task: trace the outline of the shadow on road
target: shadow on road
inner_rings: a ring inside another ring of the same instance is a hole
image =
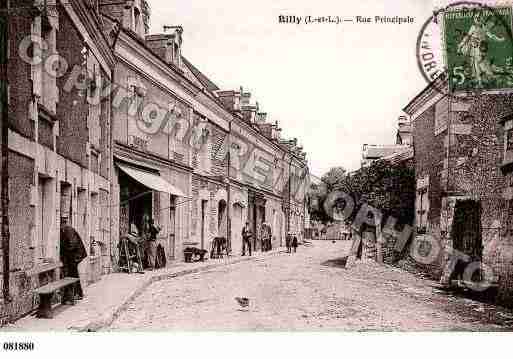
[[[321,265],[325,266],[341,268],[345,268],[346,266],[348,257],[347,256],[343,257],[329,260],[326,261],[321,263]]]
[[[472,300],[486,304],[495,304],[497,295],[497,289],[493,288],[483,291],[473,291],[467,288],[449,287],[438,285],[433,285],[432,287],[434,291],[440,294],[444,294],[464,299],[468,299]]]

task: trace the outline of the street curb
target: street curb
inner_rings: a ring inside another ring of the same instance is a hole
[[[176,272],[157,274],[152,276],[143,282],[123,301],[114,310],[111,314],[108,314],[101,319],[89,323],[80,327],[74,327],[73,329],[79,332],[95,332],[109,326],[127,309],[128,305],[140,295],[152,284],[159,281],[166,280],[187,275],[201,272],[216,268],[253,260],[256,260],[280,254],[285,252],[281,250],[277,250],[260,257],[253,256],[244,258],[239,258],[229,262],[211,264],[191,269],[187,269]]]

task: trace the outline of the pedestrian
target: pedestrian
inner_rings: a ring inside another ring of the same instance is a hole
[[[246,248],[247,245],[249,252],[249,256],[253,255],[252,254],[251,241],[252,234],[251,231],[248,220],[244,226],[241,233],[242,237],[243,244],[242,249],[242,256],[245,256]]]
[[[143,227],[146,226],[147,254],[147,258],[148,262],[149,270],[153,270],[155,269],[157,250],[157,245],[156,243],[157,239],[157,235],[160,231],[162,229],[154,224],[154,220],[145,215],[145,219],[143,219]]]
[[[262,225],[262,235],[261,233],[262,241],[262,250],[265,251],[269,251],[270,249],[271,243],[271,230],[270,226],[267,222],[263,222]]]
[[[292,236],[292,232],[289,231],[286,236],[285,241],[287,252],[287,253],[291,253]]]
[[[267,225],[268,229],[268,249],[269,251],[272,250],[272,229],[270,225],[269,224]]]
[[[64,277],[80,278],[79,275],[78,265],[83,259],[87,257],[87,252],[80,236],[72,226],[68,224],[68,220],[66,216],[61,218],[60,241],[60,258],[63,265],[63,273]],[[84,295],[80,280],[74,284],[74,294],[80,301]]]
[[[292,238],[291,248],[292,247],[293,249],[293,251],[295,254],[298,246],[298,240],[296,235],[295,234]]]

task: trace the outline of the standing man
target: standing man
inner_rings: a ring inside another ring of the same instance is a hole
[[[267,224],[268,238],[268,243],[267,245],[268,251],[272,250],[272,229],[270,225],[271,224]]]
[[[264,220],[264,222],[262,222],[260,233],[261,247],[262,252],[267,251],[267,224]]]
[[[298,244],[297,234],[296,236],[295,234],[292,239],[291,247],[292,247],[294,253],[296,253],[297,248]]]
[[[83,243],[79,235],[71,225],[68,225],[68,221],[67,217],[62,217],[61,220],[60,243],[60,257],[63,264],[63,273],[65,277],[79,278],[78,264],[87,257],[87,253]],[[79,300],[83,298],[84,294],[79,280],[78,282],[74,284],[74,294],[77,295]]]
[[[292,237],[292,232],[289,231],[286,236],[285,242],[286,244],[287,253],[291,253]]]
[[[242,252],[242,256],[245,256],[246,246],[248,247],[249,251],[249,256],[253,255],[252,254],[251,243],[251,237],[252,235],[248,220],[245,224],[245,225],[242,230],[242,239],[243,243]]]

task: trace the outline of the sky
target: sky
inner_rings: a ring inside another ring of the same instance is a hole
[[[299,0],[263,0],[255,1],[225,0],[205,1],[149,0],[152,11],[150,33],[161,33],[163,25],[182,25],[184,29],[182,54],[222,89],[237,89],[241,86],[252,94],[252,101],[258,101],[261,112],[268,112],[268,121],[279,121],[283,137],[296,137],[307,153],[311,173],[320,176],[334,166],[341,166],[351,171],[360,167],[362,144],[394,144],[397,120],[405,105],[427,85],[417,67],[415,45],[422,25],[432,13],[432,0],[361,0],[357,1]],[[415,18],[412,24],[386,24],[346,22],[342,24],[305,24],[279,23],[279,15],[309,16],[339,16],[345,18],[384,16],[409,16]]]

